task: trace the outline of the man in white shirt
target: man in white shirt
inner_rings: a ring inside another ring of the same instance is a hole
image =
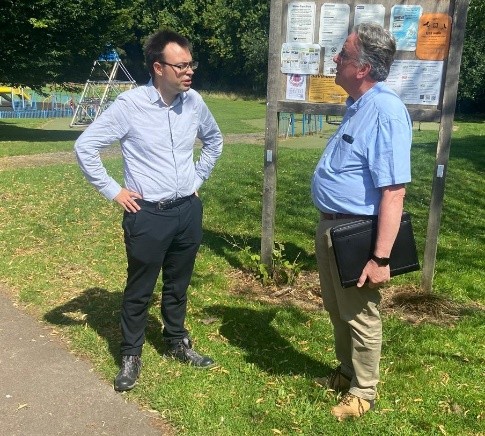
[[[107,199],[116,201],[124,209],[123,226],[128,265],[126,286],[123,297],[121,320],[122,336],[121,348],[122,364],[114,382],[115,391],[125,391],[134,388],[141,369],[141,355],[144,342],[149,302],[161,270],[163,280],[161,312],[164,327],[162,334],[169,356],[198,367],[209,367],[215,362],[210,358],[199,354],[193,349],[189,334],[184,325],[187,306],[187,289],[191,279],[196,256],[202,237],[202,206],[197,191],[210,174],[222,151],[223,141],[219,127],[199,94],[191,89],[192,77],[198,65],[192,58],[190,43],[186,38],[170,30],[163,30],[152,35],[144,46],[145,60],[152,78],[148,84],[122,93],[86,130],[76,141],[75,150],[80,167],[89,182]],[[124,168],[124,187],[108,174],[100,158],[99,151],[115,142],[120,141]],[[201,139],[202,147],[199,159],[194,163],[193,151],[196,138]]]

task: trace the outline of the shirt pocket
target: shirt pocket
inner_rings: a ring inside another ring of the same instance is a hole
[[[351,157],[353,148],[353,144],[346,141],[340,137],[336,144],[331,156],[330,161],[330,167],[335,173],[339,173],[344,171]]]

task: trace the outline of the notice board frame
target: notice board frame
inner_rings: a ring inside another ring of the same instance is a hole
[[[421,5],[425,11],[446,12],[452,19],[451,35],[448,56],[444,60],[441,90],[438,104],[434,106],[406,105],[413,121],[432,121],[440,123],[434,172],[423,266],[422,286],[424,290],[431,291],[436,260],[437,244],[444,194],[445,181],[449,157],[461,59],[469,0],[425,0],[421,1],[403,0],[392,1],[386,0],[352,0],[348,1],[338,0],[329,1],[315,0],[307,2],[316,4],[316,14],[314,33],[314,42],[318,42],[319,10],[324,3],[344,3],[349,5],[352,12],[350,17],[349,34],[353,26],[353,12],[357,5],[380,4],[385,6],[386,14],[384,27],[388,27],[390,18],[390,8],[394,5]],[[276,204],[278,125],[279,114],[283,112],[323,115],[344,115],[346,105],[331,103],[314,103],[307,101],[293,101],[284,98],[286,79],[286,74],[281,73],[281,51],[287,30],[286,25],[288,4],[296,0],[271,0],[270,11],[270,28],[268,54],[268,70],[267,103],[264,155],[264,165],[261,250],[261,261],[271,269],[274,243]],[[414,54],[397,52],[396,59],[410,59]]]

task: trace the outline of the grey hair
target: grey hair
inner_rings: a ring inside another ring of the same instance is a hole
[[[353,31],[357,36],[358,44],[360,51],[359,60],[361,64],[368,64],[371,66],[370,77],[376,81],[380,82],[386,79],[393,61],[396,50],[396,45],[395,40],[391,33],[378,24],[370,23],[363,23],[354,27]]]

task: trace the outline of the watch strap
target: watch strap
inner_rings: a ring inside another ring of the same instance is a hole
[[[379,266],[385,266],[389,265],[390,259],[390,258],[379,257],[374,254],[372,254],[371,259]]]

